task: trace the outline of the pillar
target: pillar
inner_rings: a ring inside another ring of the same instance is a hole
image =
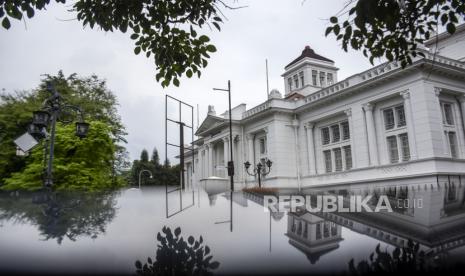
[[[307,143],[308,165],[308,174],[311,175],[316,174],[316,158],[315,154],[314,135],[313,131],[314,129],[314,125],[316,125],[312,122],[308,122],[305,126],[307,137]]]
[[[375,126],[374,122],[373,113],[374,105],[370,103],[368,103],[363,106],[365,112],[366,120],[366,125],[368,137],[368,144],[370,160],[370,165],[375,166],[379,164],[379,160],[378,156]]]
[[[229,138],[225,137],[224,139],[223,137],[223,141],[224,159],[225,173],[225,177],[229,176],[228,175],[227,171],[227,167],[229,159]]]

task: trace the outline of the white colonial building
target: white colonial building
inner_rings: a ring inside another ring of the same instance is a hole
[[[273,163],[270,174],[265,177],[264,187],[307,187],[311,186],[376,181],[387,181],[448,174],[456,175],[465,173],[465,25],[461,25],[454,36],[442,34],[426,43],[425,56],[414,59],[413,64],[403,70],[397,62],[387,62],[342,80],[337,79],[338,69],[333,61],[318,54],[307,45],[301,55],[286,66],[283,75],[285,90],[284,96],[276,90],[272,90],[267,101],[249,110],[244,103],[232,109],[233,129],[233,147],[236,189],[245,186],[256,185],[256,179],[246,174],[243,163],[248,161],[254,164],[270,159]],[[209,106],[209,113],[196,132],[198,138],[194,143],[196,148],[194,160],[187,158],[187,180],[192,183],[204,181],[214,176],[227,181],[226,165],[229,158],[229,144],[228,113],[216,114],[213,106]],[[197,168],[192,175],[192,161]]]

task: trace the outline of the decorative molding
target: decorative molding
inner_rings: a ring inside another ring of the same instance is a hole
[[[408,89],[399,93],[403,98],[405,100],[410,99],[410,93]]]
[[[363,105],[363,108],[365,112],[372,112],[374,108],[374,104],[370,103],[367,103]]]
[[[465,94],[461,94],[461,95],[457,97],[460,103],[463,104],[465,103]]]
[[[352,115],[352,109],[347,109],[343,112],[345,113],[347,117],[351,117]]]
[[[443,89],[438,87],[434,87],[434,91],[436,96],[439,96]]]
[[[316,123],[314,122],[306,122],[304,125],[305,128],[308,129],[312,130],[314,127]]]

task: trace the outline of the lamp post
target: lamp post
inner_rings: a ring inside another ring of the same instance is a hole
[[[61,96],[50,81],[47,85],[47,90],[52,94],[49,98],[45,100],[41,110],[33,112],[33,119],[32,124],[29,125],[28,132],[34,137],[39,140],[46,138],[48,138],[49,144],[48,159],[44,182],[44,186],[49,188],[53,186],[53,165],[55,141],[56,123],[59,122],[66,124],[73,123],[75,115],[79,115],[79,119],[76,123],[75,135],[81,139],[86,137],[90,126],[88,123],[84,122],[84,115],[80,107],[72,105],[66,104],[63,100]],[[50,135],[47,131],[48,126],[50,126]],[[45,154],[45,158],[47,158],[47,151]]]
[[[230,187],[231,191],[234,191],[234,172],[233,151],[233,145],[232,126],[232,122],[231,93],[231,83],[229,79],[228,82],[228,88],[226,89],[213,88],[213,90],[218,91],[223,91],[228,92],[229,104],[229,140],[230,156],[230,160],[227,165],[228,169],[228,175],[230,178]]]
[[[138,180],[139,188],[140,190],[141,186],[141,177],[143,172],[148,172],[150,176],[150,179],[154,178],[153,177],[152,173],[150,172],[152,171],[147,170],[143,169],[145,170],[141,170],[139,173],[139,182]]]
[[[265,166],[262,165],[262,163],[258,163],[254,168],[252,173],[249,172],[249,169],[251,165],[249,161],[245,162],[244,164],[247,174],[251,175],[252,176],[257,176],[258,174],[258,179],[259,187],[261,187],[261,177],[264,176],[268,175],[270,173],[272,164],[272,161],[268,159],[265,164]],[[268,171],[265,169],[268,168]]]

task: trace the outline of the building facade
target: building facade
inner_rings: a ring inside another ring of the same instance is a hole
[[[342,80],[337,77],[338,69],[333,61],[318,54],[307,46],[298,57],[286,66],[283,75],[285,90],[284,96],[277,90],[271,91],[267,101],[249,110],[244,103],[232,109],[231,116],[233,123],[233,151],[236,189],[246,186],[256,185],[256,178],[246,173],[243,163],[249,161],[253,166],[268,159],[273,161],[270,174],[263,181],[265,187],[295,187],[303,188],[313,186],[401,179],[448,174],[456,175],[465,172],[465,49],[465,25],[461,25],[453,36],[439,34],[438,43],[426,42],[425,57],[416,57],[412,64],[403,69],[397,62],[387,62]],[[213,180],[218,181],[227,181],[226,165],[229,159],[229,113],[217,114],[211,105],[208,114],[195,133],[198,138],[194,143],[196,148],[194,158],[188,156],[186,174],[191,183]],[[194,173],[192,169],[192,161],[196,168]]]

